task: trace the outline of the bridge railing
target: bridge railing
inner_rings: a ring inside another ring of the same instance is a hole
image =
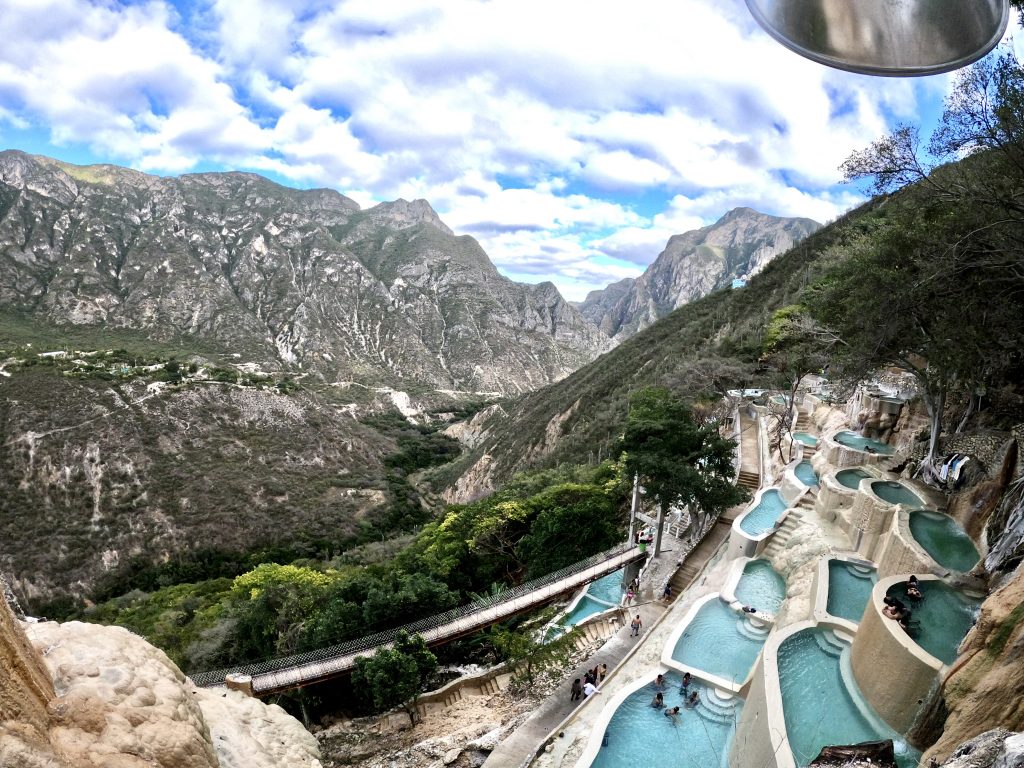
[[[496,594],[478,599],[471,603],[392,629],[382,631],[344,643],[289,656],[276,658],[250,664],[189,675],[197,686],[204,687],[222,684],[229,673],[256,676],[373,650],[393,643],[401,632],[423,635],[464,618],[468,618],[533,595],[538,603],[558,593],[542,594],[545,588],[637,549],[633,543],[626,543],[597,554],[559,570]]]

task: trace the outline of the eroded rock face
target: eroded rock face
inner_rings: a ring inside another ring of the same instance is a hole
[[[5,733],[8,728],[12,729],[11,742],[29,741],[42,748],[45,744],[49,719],[47,708],[55,694],[48,672],[24,633],[21,623],[16,620],[6,601],[0,600],[0,756],[7,753]],[[17,762],[0,762],[0,765],[17,765]]]
[[[48,707],[48,729],[44,741],[35,741],[7,732],[0,734],[0,764],[54,768],[231,768],[321,767],[316,742],[298,723],[279,708],[235,693],[196,690],[165,654],[124,629],[72,622],[62,624],[47,622],[27,626],[31,643],[42,656],[54,683],[54,696]]]
[[[1024,731],[1024,603],[1024,571],[1019,567],[1012,578],[989,596],[983,604],[978,621],[965,639],[960,655],[945,683],[943,693],[949,713],[942,736],[926,754],[925,759],[935,757],[941,760],[953,755],[959,745],[996,726],[1016,731]]]

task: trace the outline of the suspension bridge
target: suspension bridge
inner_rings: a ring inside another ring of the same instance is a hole
[[[502,593],[390,630],[377,633],[343,644],[295,655],[272,659],[248,665],[190,675],[195,684],[202,687],[224,686],[227,675],[242,675],[250,677],[252,694],[259,696],[281,692],[322,682],[349,672],[354,668],[356,657],[371,655],[376,649],[391,645],[401,631],[420,635],[429,646],[441,645],[537,607],[636,561],[646,558],[646,553],[630,543],[618,546],[535,580],[529,581]]]

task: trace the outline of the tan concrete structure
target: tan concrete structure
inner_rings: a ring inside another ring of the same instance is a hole
[[[879,577],[884,578],[900,574],[912,574],[933,573],[944,575],[949,573],[948,569],[944,569],[931,558],[917,543],[913,537],[909,525],[909,510],[901,507],[893,519],[888,534],[879,549],[878,561],[879,565]]]
[[[5,600],[0,599],[0,679],[0,730],[7,724],[17,724],[18,729],[41,742],[45,742],[49,722],[48,705],[55,697],[52,681],[39,653],[32,647],[20,623],[15,617]]]
[[[857,684],[864,696],[877,713],[898,733],[907,733],[917,714],[938,689],[938,684],[945,665],[924,650],[900,628],[897,622],[884,616],[882,601],[890,587],[906,580],[908,573],[880,579],[873,589],[871,601],[862,618],[852,644],[852,670]],[[921,580],[939,580],[932,575],[918,575]]]

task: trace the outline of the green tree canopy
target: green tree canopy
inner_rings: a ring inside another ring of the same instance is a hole
[[[702,515],[716,515],[747,497],[745,491],[733,484],[735,442],[721,437],[715,424],[697,424],[688,406],[667,389],[649,386],[632,394],[625,432],[619,443],[619,450],[625,453],[625,466],[628,473],[638,475],[648,494],[654,497],[659,506],[659,519],[673,506],[688,506],[691,512],[691,525]],[[654,553],[660,552],[660,525]]]
[[[402,707],[410,717],[410,722],[415,726],[416,718],[416,703],[424,687],[438,667],[436,657],[430,652],[421,636],[399,632],[398,637],[392,647],[377,649],[373,656],[356,658],[352,679],[353,685],[374,712],[384,712],[396,707]]]

